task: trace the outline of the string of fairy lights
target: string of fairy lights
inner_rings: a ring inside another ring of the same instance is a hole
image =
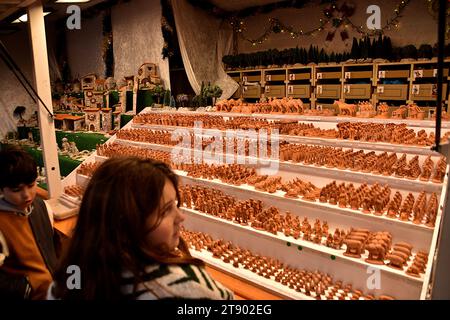
[[[250,43],[254,46],[259,45],[268,40],[271,34],[288,34],[293,38],[298,38],[304,36],[315,36],[322,31],[325,30],[327,25],[331,24],[333,27],[338,28],[342,26],[346,29],[351,28],[362,36],[369,36],[369,37],[381,34],[388,30],[395,28],[399,28],[401,15],[404,10],[410,2],[410,0],[401,0],[395,7],[393,11],[393,16],[387,20],[386,24],[379,29],[375,30],[370,30],[361,26],[356,25],[350,18],[351,14],[344,14],[340,17],[333,17],[331,12],[339,9],[334,1],[329,9],[324,10],[324,17],[319,19],[317,27],[307,30],[289,25],[283,23],[280,19],[274,18],[268,18],[268,25],[264,28],[264,32],[256,38],[251,38],[245,35],[246,28],[244,20],[234,17],[229,20],[229,22],[235,33],[239,35],[240,38]]]

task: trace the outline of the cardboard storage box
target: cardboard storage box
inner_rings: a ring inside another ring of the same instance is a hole
[[[265,77],[265,81],[285,81],[286,79],[286,75],[284,74],[266,74]]]
[[[371,84],[346,84],[348,85],[344,85],[343,92],[345,100],[346,99],[367,99],[371,98],[372,89]]]
[[[285,97],[285,85],[266,85],[265,88],[265,92],[264,92],[266,97],[275,97],[280,98]]]
[[[311,79],[311,75],[308,71],[308,73],[291,73],[288,75],[288,79],[289,81],[302,80],[309,80]]]
[[[309,98],[311,95],[311,86],[309,85],[288,85],[287,90],[287,95],[288,97],[299,98]]]
[[[433,100],[437,98],[437,84],[413,84],[411,88],[411,100],[418,100],[416,101],[425,100]],[[443,97],[447,97],[447,84],[443,84]]]
[[[373,74],[373,72],[371,71],[348,71],[344,72],[344,78],[347,79],[357,79],[368,78],[372,78]]]
[[[317,99],[318,98],[337,99],[341,98],[340,97],[341,84],[325,84],[323,85],[317,85],[315,90]]]
[[[255,86],[251,86],[249,85],[247,86],[243,86],[243,98],[260,98],[261,91],[261,87],[259,85]]]
[[[324,79],[340,79],[342,75],[343,74],[339,71],[335,72],[326,72],[318,70],[316,72],[316,78],[317,80]]]
[[[242,81],[245,82],[260,82],[261,80],[261,76],[260,74],[254,75],[245,75],[245,73],[242,77]]]
[[[387,100],[407,100],[408,92],[408,85],[406,84],[389,84],[381,85],[381,84],[377,86],[376,92],[378,99]]]

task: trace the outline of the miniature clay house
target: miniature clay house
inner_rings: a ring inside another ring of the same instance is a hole
[[[112,127],[112,109],[108,108],[104,108],[102,109],[101,110],[101,127],[102,131],[107,132],[111,131]]]
[[[54,120],[55,122],[55,128],[57,129],[61,129],[65,131],[81,131],[84,126],[85,118],[86,117],[80,116],[75,116],[68,114],[55,114]]]
[[[84,92],[85,102],[85,106],[88,108],[99,108],[103,107],[103,102],[104,104],[103,98],[104,96],[102,91],[85,90]]]
[[[156,64],[152,63],[145,63],[140,66],[138,73],[137,80],[139,85],[139,89],[152,89],[157,85],[161,83],[160,77],[158,76],[157,72],[157,68]]]
[[[86,131],[92,131],[99,132],[101,127],[100,122],[100,109],[96,108],[84,108],[85,114]]]
[[[119,130],[120,128],[120,124],[121,112],[122,114],[121,110],[119,110],[115,109],[117,110],[113,112],[113,130]]]
[[[126,88],[127,91],[133,91],[134,86],[135,76],[133,75],[129,76],[125,76]]]
[[[95,74],[89,74],[83,77],[82,76],[81,82],[82,90],[94,90],[95,82],[97,78]]]

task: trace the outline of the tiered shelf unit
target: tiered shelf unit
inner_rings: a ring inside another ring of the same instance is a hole
[[[361,258],[352,258],[344,255],[345,250],[334,249],[299,238],[288,237],[281,233],[273,234],[200,212],[194,209],[182,208],[188,217],[185,222],[185,226],[188,230],[204,232],[216,238],[221,238],[259,254],[275,258],[292,267],[311,270],[319,270],[332,275],[333,279],[349,283],[367,293],[378,295],[387,294],[399,299],[429,299],[429,291],[432,286],[433,268],[438,236],[447,195],[448,175],[448,166],[443,184],[398,178],[393,176],[383,177],[369,173],[357,172],[271,159],[264,164],[252,164],[257,170],[275,164],[279,167],[278,174],[285,181],[297,178],[309,181],[319,186],[323,186],[332,181],[352,183],[356,186],[362,183],[373,184],[377,182],[382,185],[387,182],[392,189],[398,191],[405,197],[409,192],[416,196],[422,191],[429,193],[435,192],[439,200],[439,208],[435,228],[407,221],[393,220],[385,216],[378,216],[317,201],[313,202],[298,198],[285,198],[283,190],[272,193],[264,192],[246,184],[238,186],[228,184],[216,179],[193,178],[184,171],[175,170],[183,184],[200,186],[221,191],[240,200],[256,199],[262,201],[265,207],[276,206],[283,213],[287,211],[303,219],[327,221],[331,229],[365,228],[374,231],[388,231],[393,235],[393,243],[404,241],[413,245],[413,253],[420,251],[428,252],[428,262],[425,273],[417,278],[406,274],[404,270],[397,270],[385,265],[374,265],[365,261],[366,254]],[[370,150],[377,152],[387,151],[407,154],[408,159],[417,154],[421,164],[428,155],[437,161],[439,154],[427,147],[392,145],[388,144],[302,137],[280,136],[281,140],[308,144],[329,145],[337,147]],[[193,250],[193,255],[203,259],[210,265],[219,270],[286,299],[311,299],[311,297],[281,285],[272,279],[266,279],[241,268],[237,268],[213,257],[210,252]],[[143,148],[172,152],[174,146],[155,144],[118,139],[114,136],[108,142]],[[343,119],[306,118],[302,116],[293,116],[292,119],[313,122],[316,127],[331,127]],[[129,122],[124,129],[174,130],[181,127],[136,124]],[[63,182],[65,186],[75,184],[86,185],[90,179],[73,171]],[[381,284],[380,288],[367,288],[368,277],[375,272],[379,272]],[[430,123],[425,121],[422,127],[420,122],[408,123],[416,130],[432,130]],[[103,162],[106,158],[94,154],[86,162]],[[253,115],[270,119],[278,119],[290,116],[272,115]],[[231,114],[213,113],[227,117]],[[195,112],[184,112],[188,114],[202,114]],[[450,125],[444,124],[445,129],[449,129]],[[203,134],[208,135],[208,130],[204,130]],[[154,112],[147,109],[142,112]]]
[[[251,69],[228,71],[226,72],[241,85],[241,90],[236,91],[232,98],[240,98],[253,102],[259,99],[261,95],[279,97],[289,96],[302,99],[305,105],[313,109],[322,108],[332,108],[333,100],[338,100],[350,103],[355,103],[361,101],[369,101],[374,105],[385,101],[390,107],[392,113],[399,106],[414,102],[426,112],[426,118],[433,115],[435,109],[437,60],[433,60],[404,62],[374,63],[349,63],[303,66],[291,66],[283,68]],[[447,110],[450,103],[449,81],[450,59],[445,60],[443,98]],[[263,88],[251,87],[245,84],[243,76],[247,76],[247,81],[257,83]],[[269,92],[265,92],[264,86],[269,86]],[[284,94],[282,86],[284,81],[285,85]],[[267,75],[271,77],[269,81],[265,78]]]

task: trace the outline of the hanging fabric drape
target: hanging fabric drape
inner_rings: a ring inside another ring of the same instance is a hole
[[[232,29],[223,27],[227,25],[203,11],[192,6],[185,0],[172,0],[172,4],[175,22],[181,55],[188,79],[195,93],[199,95],[202,82],[218,85],[223,91],[222,95],[219,99],[226,99],[230,98],[239,86],[236,82],[227,75],[224,69],[221,61],[223,56],[230,53],[232,48]]]

